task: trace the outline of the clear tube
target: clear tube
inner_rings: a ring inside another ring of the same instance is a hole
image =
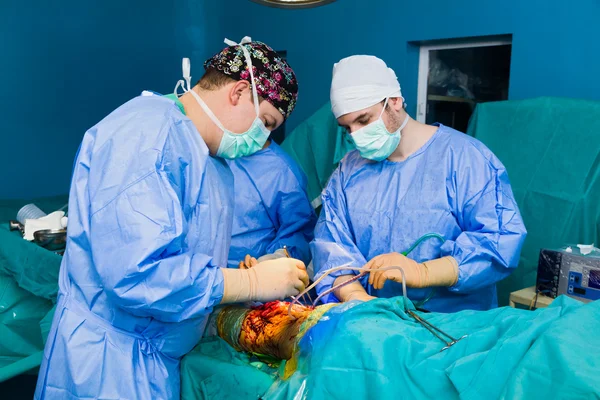
[[[306,293],[313,288],[323,279],[328,276],[332,273],[337,271],[344,270],[360,271],[366,274],[372,271],[383,271],[396,269],[400,271],[402,276],[402,283],[403,297],[408,300],[405,279],[405,273],[402,267],[398,266],[390,266],[373,270],[368,268],[364,268],[345,266],[340,266],[342,267],[337,267],[327,270],[314,282],[310,285],[294,299],[290,304],[287,313],[291,315],[291,310],[294,304]],[[405,310],[406,308],[406,302],[404,302]],[[320,296],[316,299],[318,300],[322,296]],[[344,284],[348,284],[345,281]]]
[[[427,233],[419,238],[409,249],[404,252],[400,253],[405,256],[409,254],[418,246],[425,240],[429,238],[435,238],[439,239],[443,244],[446,240],[443,236],[436,233]]]
[[[337,290],[358,280],[367,274],[363,272],[359,274],[354,276],[354,277],[339,284],[334,286],[320,294],[312,304],[314,308],[316,305],[321,298]]]
[[[292,301],[292,305],[305,294],[314,287],[326,276],[327,276],[333,272],[341,270],[347,270],[360,271],[362,272],[358,278],[354,278],[331,288],[319,295],[312,305],[315,306],[322,297],[338,289],[359,279],[364,275],[370,272],[370,269],[355,267],[351,267],[347,264],[340,267],[336,267],[326,271],[312,284],[308,287],[300,294]],[[402,255],[406,256],[409,254],[425,240],[431,238],[437,238],[443,243],[445,240],[444,236],[436,233],[427,233],[418,238],[409,249],[401,253]],[[378,269],[379,271],[384,270],[396,269],[400,270],[402,274],[403,295],[408,301],[405,279],[405,275],[403,269],[400,267],[387,267],[385,268]],[[434,289],[430,294],[422,304],[423,304],[431,298],[434,292]]]

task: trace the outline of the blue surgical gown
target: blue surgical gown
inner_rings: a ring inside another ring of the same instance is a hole
[[[450,288],[408,289],[409,298],[418,303],[432,296],[423,307],[431,311],[452,312],[467,309],[486,310],[497,306],[496,282],[508,276],[517,265],[526,230],[512,192],[505,168],[489,149],[475,139],[441,124],[436,132],[427,143],[403,162],[375,162],[364,159],[355,151],[348,154],[333,174],[322,196],[323,206],[315,231],[315,238],[311,245],[317,277],[330,268],[346,265],[361,267],[369,260],[380,254],[405,251],[424,234],[437,233],[447,238],[443,244],[435,238],[427,239],[408,256],[419,262],[452,255],[459,264],[458,282]],[[387,281],[381,290],[373,290],[364,278],[362,282],[372,296],[390,297],[402,294],[401,284]],[[350,273],[342,270],[324,279],[316,288],[319,293],[331,288],[336,276]],[[334,294],[323,297],[326,302],[338,301]]]
[[[233,234],[229,256],[229,267],[236,268],[248,253],[257,258],[274,252],[286,246],[291,256],[307,263],[311,260],[309,244],[313,237],[316,216],[306,193],[307,179],[295,161],[289,157],[276,143],[271,142],[270,146],[250,156],[227,161],[234,176],[235,191],[233,229]]]
[[[159,96],[136,97],[114,111],[85,134],[75,163],[70,193],[67,247],[60,270],[58,303],[44,353],[35,396],[39,399],[178,399],[180,390],[179,361],[199,340],[212,307],[220,302],[223,294],[223,276],[219,267],[226,267],[232,220],[233,204],[231,189],[233,179],[226,162],[209,156],[208,149],[192,122],[184,116],[173,101]]]

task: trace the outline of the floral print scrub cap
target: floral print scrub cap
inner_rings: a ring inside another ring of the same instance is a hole
[[[287,62],[280,57],[273,49],[264,43],[257,41],[251,41],[250,37],[245,37],[240,44],[226,40],[225,42],[230,45],[204,63],[205,70],[214,69],[236,80],[244,80],[251,81],[251,77],[246,59],[242,46],[248,51],[252,64],[252,71],[256,85],[257,94],[267,101],[280,111],[284,118],[287,119],[295,107],[298,94],[298,86],[295,74]]]

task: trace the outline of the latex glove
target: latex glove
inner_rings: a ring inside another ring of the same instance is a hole
[[[257,259],[247,254],[244,260],[239,262],[239,269],[247,269],[251,268],[255,266],[259,263]]]
[[[267,254],[266,254],[258,258],[258,263],[265,261],[272,260],[280,258],[283,258],[288,257],[283,249],[279,249],[274,252],[275,253]]]
[[[254,301],[264,302],[283,299],[297,295],[308,286],[309,280],[304,263],[302,261],[290,258],[279,258],[281,259],[266,261],[258,264],[254,267],[249,269],[235,269],[221,268],[224,279],[224,293],[220,304]]]
[[[335,296],[342,302],[346,302],[354,300],[367,301],[377,298],[368,294],[360,282],[356,281],[334,291]],[[352,279],[355,275],[342,275],[337,278],[334,282],[334,286],[338,285],[348,280]]]
[[[382,289],[386,280],[390,280],[400,283],[402,282],[402,275],[399,269],[394,269],[382,271],[378,271],[378,269],[391,266],[397,266],[402,267],[405,273],[406,283],[407,287],[420,288],[439,286],[452,286],[458,281],[458,262],[452,257],[445,257],[433,260],[423,263],[418,263],[411,259],[399,253],[389,253],[375,257],[364,266],[374,271],[369,274],[369,283],[375,289]]]

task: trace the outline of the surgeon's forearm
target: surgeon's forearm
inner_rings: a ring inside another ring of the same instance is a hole
[[[434,286],[449,287],[457,283],[459,274],[458,262],[452,256],[447,256],[420,264],[421,268],[420,273],[423,284],[421,287],[436,287]]]
[[[334,294],[340,301],[345,302],[353,300],[359,300],[366,301],[374,298],[368,294],[360,282],[356,281],[349,284],[343,286],[335,290]],[[334,282],[334,287],[354,278],[356,275],[342,275],[337,278]]]

